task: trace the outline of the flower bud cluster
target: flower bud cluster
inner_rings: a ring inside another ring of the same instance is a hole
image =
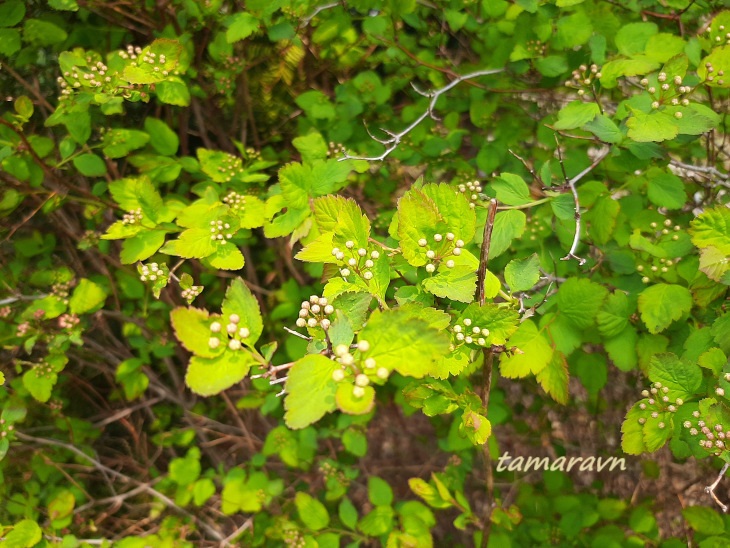
[[[719,85],[724,85],[725,83],[723,70],[718,70],[716,73],[714,67],[709,61],[704,65],[707,71],[706,82],[714,82]]]
[[[655,83],[646,78],[640,79],[640,85],[644,87],[652,98],[652,102],[651,106],[653,110],[659,109],[661,105],[682,106],[688,106],[690,102],[689,96],[693,90],[690,86],[683,85],[683,78],[678,75],[671,78],[664,72],[660,72],[657,76]],[[674,113],[675,118],[682,118],[683,113],[679,110]]]
[[[331,322],[329,316],[335,313],[335,308],[329,303],[327,298],[312,295],[308,301],[303,301],[295,324],[299,327],[307,327],[314,328],[318,326],[325,330],[329,329]]]
[[[380,252],[376,250],[371,251],[362,247],[358,248],[352,240],[345,241],[345,249],[343,250],[337,247],[333,248],[331,253],[335,258],[340,269],[340,273],[346,280],[348,276],[355,275],[360,277],[367,282],[373,279],[374,275],[372,270],[375,266],[375,262],[380,258]]]
[[[646,401],[642,400],[639,404],[639,409],[643,411],[646,410],[651,410],[651,419],[657,419],[661,413],[675,413],[685,402],[680,398],[673,398],[668,387],[663,386],[661,382],[654,382],[649,389],[642,390],[641,394]],[[664,429],[667,425],[663,422],[658,422],[658,429]],[[642,417],[637,420],[642,425],[646,423],[646,419]]]
[[[730,42],[730,32],[726,32],[727,30],[724,25],[719,25],[717,34],[711,44],[716,47],[724,45]],[[708,27],[705,32],[709,38],[712,33],[712,27]]]
[[[233,210],[242,212],[245,208],[246,196],[238,193],[234,191],[230,191],[223,199],[222,201],[228,205]]]
[[[718,423],[713,425],[707,424],[705,420],[700,419],[700,415],[699,411],[693,411],[693,419],[697,419],[695,424],[693,421],[688,420],[683,423],[683,427],[689,430],[691,436],[701,438],[698,443],[703,448],[717,456],[719,456],[723,451],[727,450],[730,443],[730,429]]]
[[[140,280],[144,282],[149,281],[155,282],[156,281],[167,281],[169,274],[168,266],[164,263],[159,265],[155,262],[153,262],[148,265],[141,264],[138,268],[140,275]]]
[[[68,282],[60,282],[52,285],[51,293],[60,299],[61,299],[64,304],[69,304],[69,292],[73,282]]]
[[[250,332],[248,328],[240,325],[240,316],[234,313],[229,315],[227,324],[223,325],[220,321],[216,320],[211,323],[209,327],[211,335],[209,339],[209,347],[213,349],[217,348],[223,343],[227,342],[228,348],[235,351],[242,348],[242,341],[250,336]]]
[[[80,319],[77,315],[65,313],[58,317],[58,326],[62,329],[71,329],[80,323]]]
[[[6,318],[10,316],[12,312],[12,311],[11,307],[6,305],[7,306],[0,307],[0,318]]]
[[[338,157],[342,156],[346,153],[346,149],[344,145],[340,144],[330,141],[328,144],[327,157]]]
[[[458,192],[466,195],[469,202],[469,207],[474,210],[481,196],[480,193],[484,190],[479,181],[470,181],[463,184],[459,184],[457,188],[458,188]]]
[[[676,269],[676,265],[680,262],[681,256],[674,259],[658,258],[652,256],[650,261],[640,262],[637,266],[637,272],[642,275],[642,283],[649,284],[652,280],[665,278],[672,275]],[[677,241],[679,238],[678,232],[682,230],[681,226],[675,225],[671,219],[665,219],[661,225],[656,222],[651,222],[649,226],[651,235],[647,238],[651,241],[658,243],[669,235],[673,241]]]
[[[0,438],[4,438],[8,436],[10,433],[14,431],[14,425],[12,424],[8,424],[6,420],[4,419],[0,419]]]
[[[545,229],[545,225],[539,219],[535,218],[530,221],[526,224],[528,225],[530,234],[529,239],[531,241],[537,240],[539,232],[543,232]]]
[[[241,159],[227,153],[224,158],[220,162],[217,168],[217,172],[222,176],[225,177],[224,182],[230,182],[235,177],[243,173],[243,167]]]
[[[370,343],[366,340],[359,340],[355,348],[360,352],[359,361],[351,352],[349,347],[344,344],[337,345],[333,351],[335,357],[335,361],[342,365],[340,368],[334,370],[331,377],[338,383],[343,381],[346,377],[346,370],[351,370],[354,375],[353,397],[360,398],[364,396],[365,392],[365,387],[369,385],[371,381],[371,375],[383,381],[388,379],[390,373],[388,369],[384,367],[377,367],[377,362],[372,356],[362,360],[362,355],[370,350]]]
[[[302,532],[296,529],[292,528],[284,529],[283,536],[283,540],[285,545],[289,548],[304,548],[307,546],[307,542]]]
[[[584,96],[587,90],[591,91],[596,79],[600,79],[602,75],[599,68],[596,64],[593,64],[589,67],[582,63],[579,68],[572,71],[572,79],[565,81],[564,85],[570,88],[577,89],[577,94],[580,96]]]
[[[210,230],[211,234],[210,239],[212,240],[216,240],[222,244],[224,244],[234,236],[231,230],[231,225],[221,220],[215,221],[210,221]]]
[[[138,208],[127,213],[123,215],[122,220],[123,225],[130,225],[139,224],[142,220],[144,216],[141,208]]]
[[[455,261],[446,257],[460,255],[465,244],[463,240],[457,238],[453,233],[449,232],[444,235],[437,233],[432,236],[434,242],[433,249],[426,238],[420,238],[417,243],[421,247],[426,248],[426,256],[429,261],[426,265],[425,268],[428,273],[434,273],[439,263],[445,259],[444,263],[447,268],[453,268],[455,265]]]
[[[455,324],[451,329],[457,342],[457,346],[464,344],[473,344],[484,347],[488,345],[487,340],[490,334],[489,328],[476,326],[470,318],[464,318],[461,324]]]
[[[204,287],[200,285],[193,285],[189,288],[181,290],[181,295],[189,304],[198,296],[202,293]]]

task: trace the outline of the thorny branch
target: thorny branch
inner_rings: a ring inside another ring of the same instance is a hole
[[[429,104],[425,111],[414,120],[411,124],[401,131],[397,133],[381,127],[381,130],[390,137],[386,139],[380,139],[376,137],[369,132],[371,138],[386,147],[385,151],[381,155],[372,157],[364,156],[353,156],[346,152],[339,161],[349,160],[382,161],[396,149],[404,137],[418,126],[422,122],[427,118],[438,119],[434,112],[435,107],[439,97],[456,86],[463,81],[470,80],[475,78],[500,73],[506,69],[500,68],[498,69],[486,69],[466,74],[458,77],[442,88],[428,92],[421,91],[416,86],[412,84],[415,91],[421,95],[430,98]]]
[[[574,259],[578,261],[579,265],[585,264],[586,259],[579,257],[575,253],[580,242],[581,222],[581,218],[579,196],[575,185],[579,181],[599,165],[608,154],[610,150],[607,148],[599,152],[593,163],[574,177],[569,179],[565,173],[560,146],[558,142],[557,150],[561,167],[562,168],[567,187],[569,188],[574,198],[575,210],[575,219],[576,225],[575,232],[572,244],[567,254],[559,260],[564,261]]]

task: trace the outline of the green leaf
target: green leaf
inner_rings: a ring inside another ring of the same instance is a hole
[[[328,151],[328,146],[321,134],[315,131],[309,133],[295,138],[292,142],[293,146],[300,152],[302,161],[304,163],[316,160],[322,160],[326,159]]]
[[[585,217],[590,226],[589,232],[596,244],[603,245],[609,242],[615,230],[617,218],[621,209],[619,201],[615,200],[609,196],[599,196],[591,209],[587,212]],[[571,199],[571,208],[573,207],[573,203]],[[570,212],[574,215],[574,209]]]
[[[435,202],[422,191],[412,188],[398,200],[398,237],[400,241],[400,246],[404,257],[411,265],[416,267],[425,265],[429,260],[426,256],[427,247],[418,245],[419,240],[424,239],[428,242],[434,242],[433,235],[437,233],[443,221]]]
[[[491,422],[484,416],[471,410],[466,410],[462,415],[459,427],[459,432],[464,435],[475,445],[483,445],[487,440],[491,433]]]
[[[500,371],[503,376],[509,378],[521,378],[531,374],[537,374],[545,368],[552,360],[554,349],[542,333],[530,319],[522,322],[517,330],[510,338],[507,347],[516,347],[519,351],[509,354],[502,354],[500,358]]]
[[[213,335],[210,330],[210,320],[207,311],[195,308],[186,308],[180,307],[172,310],[170,314],[172,326],[178,339],[189,352],[201,357],[212,358],[221,354],[225,348],[226,341],[222,340],[220,344],[215,348],[211,348],[209,341]]]
[[[8,0],[0,4],[0,27],[13,27],[23,20],[26,12],[25,3],[19,0]]]
[[[661,382],[662,386],[670,389],[667,394],[673,402],[676,398],[687,399],[695,394],[702,382],[702,373],[701,369],[697,364],[681,360],[671,353],[663,353],[655,355],[651,358],[648,376],[652,382]]]
[[[15,29],[10,29],[0,28],[0,54],[9,57],[13,55],[21,49],[21,39],[20,32]],[[2,21],[1,17],[0,21]]]
[[[300,491],[296,493],[295,499],[295,503],[300,520],[311,530],[318,531],[328,526],[330,521],[329,517],[329,513],[326,507],[319,501],[308,494]]]
[[[370,342],[370,349],[363,354],[363,359],[374,358],[376,362],[376,367],[384,367],[390,371],[394,370],[405,376],[420,378],[427,375],[435,361],[441,356],[448,353],[449,339],[447,334],[430,327],[426,321],[414,318],[406,311],[397,310],[375,311],[370,317],[365,328],[360,332],[359,339]]]
[[[163,207],[162,198],[148,177],[143,176],[135,178],[127,178],[114,181],[109,184],[109,190],[115,201],[119,204],[121,208],[127,211],[134,211],[141,208],[144,217],[156,222]]]
[[[679,133],[679,128],[674,117],[665,112],[659,111],[654,111],[648,114],[638,111],[634,111],[633,116],[627,119],[626,124],[628,128],[628,137],[637,142],[659,142],[675,138]]]
[[[469,206],[469,202],[465,194],[458,192],[449,184],[425,184],[421,189],[424,195],[432,199],[439,213],[445,224],[444,231],[454,233],[456,238],[468,242],[473,239],[476,228],[476,215],[474,210]]]
[[[657,169],[652,169],[647,173],[648,185],[647,187],[649,200],[655,205],[669,209],[679,209],[683,207],[687,200],[686,194],[683,181],[678,177],[670,173]]]
[[[639,296],[638,307],[642,319],[651,334],[655,334],[665,330],[673,321],[678,320],[692,309],[692,295],[688,289],[679,285],[662,283],[653,285],[645,289]]]
[[[54,496],[48,504],[48,516],[53,521],[66,519],[72,514],[76,501],[73,493],[69,490],[63,490]]]
[[[705,247],[700,250],[700,254],[699,269],[707,275],[712,280],[720,282],[727,271],[730,270],[730,262],[727,255],[714,247]]]
[[[489,335],[484,337],[487,345],[502,345],[506,343],[510,336],[517,331],[519,323],[519,314],[515,311],[511,309],[502,307],[492,303],[487,303],[481,307],[478,303],[472,303],[462,311],[456,323],[463,326],[464,331],[477,326],[481,328],[487,328],[489,331]],[[464,323],[465,319],[470,319],[469,326]]]
[[[707,209],[692,221],[690,231],[692,241],[698,248],[713,247],[725,255],[730,255],[730,209],[723,206],[719,206],[712,209]]]
[[[121,384],[124,390],[126,399],[130,401],[137,398],[142,395],[149,385],[149,378],[144,372],[142,368],[144,362],[138,358],[131,358],[120,363],[117,367],[115,375],[115,380]]]
[[[241,340],[247,344],[253,345],[257,342],[263,330],[263,322],[258,302],[241,278],[237,278],[232,281],[227,290],[222,306],[223,321],[228,323],[230,315],[235,314],[239,316],[240,320],[238,324],[241,327],[246,327],[249,331],[249,337]]]
[[[24,23],[24,29],[23,36],[25,41],[37,46],[51,46],[65,41],[68,37],[67,32],[55,24],[41,19],[26,19]]]
[[[372,386],[367,386],[363,387],[363,396],[355,396],[354,391],[355,387],[351,384],[346,382],[342,382],[338,384],[336,392],[336,400],[337,408],[343,412],[353,415],[362,415],[370,412],[374,408],[375,391]]]
[[[568,403],[568,384],[569,380],[568,367],[565,357],[561,352],[554,352],[551,359],[548,363],[541,371],[537,373],[536,378],[544,390],[556,401],[564,405]]]
[[[30,548],[39,543],[42,539],[42,531],[38,524],[33,520],[29,519],[24,519],[13,526],[11,531],[5,535],[3,546],[7,548]]]
[[[608,296],[602,308],[598,313],[596,318],[598,329],[603,337],[609,339],[618,336],[629,324],[629,319],[633,311],[628,298],[624,292],[617,291]]]
[[[107,293],[103,287],[83,277],[76,287],[69,301],[69,309],[72,314],[85,314],[96,311],[102,307],[107,297]]]
[[[592,121],[600,114],[600,108],[596,103],[590,102],[584,102],[576,100],[563,107],[558,113],[558,119],[553,126],[556,130],[565,130],[579,128]]]
[[[308,117],[315,119],[325,119],[330,120],[336,117],[336,111],[334,107],[330,102],[328,97],[320,91],[316,90],[312,90],[300,94],[296,97],[295,101],[298,106],[304,110]]]
[[[169,478],[179,485],[186,486],[196,481],[200,475],[201,471],[200,458],[200,451],[197,447],[193,447],[188,452],[184,458],[175,458],[170,462],[169,471]]]
[[[31,369],[25,372],[22,379],[24,387],[28,390],[33,398],[40,402],[44,403],[49,400],[52,394],[52,390],[58,379],[57,375],[50,366],[43,364],[38,364]]]
[[[91,153],[88,153],[75,157],[72,161],[74,165],[82,175],[90,177],[97,177],[105,175],[107,172],[106,164],[104,163],[103,159],[96,155]]]
[[[300,429],[316,422],[327,413],[332,411],[336,408],[335,395],[337,388],[337,383],[332,379],[332,374],[339,364],[322,355],[310,354],[295,362],[290,370],[286,384],[287,395],[284,401],[285,413],[285,421],[288,427],[294,429]]]
[[[79,7],[76,0],[49,0],[49,6],[55,10],[64,11],[78,11]]]
[[[681,134],[690,135],[701,135],[717,127],[720,122],[720,116],[708,106],[696,103],[693,103],[687,106],[668,107],[667,112],[672,114]],[[677,113],[681,113],[681,117],[677,118]]]
[[[725,531],[725,526],[722,518],[714,509],[703,506],[690,506],[682,509],[682,514],[692,529],[704,535],[722,535]]]
[[[644,440],[643,426],[639,421],[640,418],[646,420],[648,412],[639,408],[640,403],[636,403],[628,412],[621,428],[622,434],[622,442],[621,447],[623,452],[630,455],[639,455],[647,451],[647,446]]]
[[[711,53],[701,60],[697,70],[697,74],[702,81],[712,87],[717,87],[726,88],[730,87],[730,79],[716,76],[722,71],[727,75],[730,74],[730,45],[725,45],[711,49]],[[709,73],[707,65],[712,66],[713,70],[712,76],[713,76],[712,82],[708,80]]]
[[[364,534],[375,537],[389,533],[393,529],[394,512],[393,508],[389,506],[378,506],[362,518],[358,525],[358,529]]]
[[[208,261],[212,267],[223,270],[240,270],[245,265],[244,257],[241,251],[234,245],[218,245],[217,248],[213,254],[207,256]]]
[[[500,255],[510,248],[514,239],[522,236],[526,226],[526,216],[522,211],[516,210],[508,210],[496,213],[489,255],[490,260]]]
[[[146,260],[156,253],[165,242],[166,232],[161,230],[146,230],[125,240],[122,245],[122,249],[120,255],[120,260],[122,264],[132,264],[137,262]]]
[[[468,303],[474,300],[474,296],[476,289],[477,276],[473,269],[467,266],[455,266],[449,269],[445,266],[441,266],[436,274],[423,280],[422,285],[423,289],[439,297],[446,298],[456,301]]]
[[[375,506],[391,506],[394,498],[393,491],[388,482],[377,476],[368,476],[368,497],[371,503]]]
[[[226,22],[228,26],[226,33],[226,41],[230,44],[247,38],[257,30],[259,25],[259,21],[251,13],[241,12],[230,17]]]
[[[600,309],[608,292],[606,288],[585,278],[570,278],[561,285],[558,294],[557,300],[560,313],[566,316],[573,324],[582,329],[586,329],[592,326],[596,315]]]
[[[179,78],[170,76],[167,80],[156,83],[155,89],[158,99],[163,103],[177,106],[186,107],[190,105],[190,92],[185,82]]]
[[[600,140],[606,143],[616,144],[622,141],[624,136],[619,128],[611,119],[604,115],[600,114],[582,127],[584,129],[592,133]]]
[[[126,129],[112,129],[104,133],[103,140],[103,152],[106,157],[115,159],[127,156],[133,150],[144,147],[150,139],[149,135],[142,131]],[[76,165],[76,158],[74,162]]]
[[[622,25],[616,34],[615,39],[616,46],[621,54],[629,57],[635,54],[643,53],[650,38],[658,32],[658,26],[654,23],[644,22],[632,23]]]
[[[539,258],[535,252],[532,255],[523,259],[515,259],[509,262],[505,268],[504,276],[506,282],[512,293],[529,290],[536,284],[539,279],[540,273],[540,263]]]
[[[518,175],[508,173],[504,173],[490,183],[488,189],[495,191],[497,200],[505,204],[514,206],[527,204],[533,201],[530,195],[530,191],[528,186],[524,179]]]
[[[251,367],[257,363],[250,352],[244,349],[234,350],[226,349],[220,356],[213,358],[204,358],[197,356],[191,357],[185,378],[186,385],[195,393],[205,397],[217,394],[239,382],[247,375]]]
[[[151,116],[145,117],[144,126],[145,131],[149,136],[151,145],[160,155],[167,156],[172,156],[176,154],[179,147],[179,139],[176,133],[163,121]]]
[[[347,527],[351,529],[354,529],[357,523],[358,518],[358,514],[357,510],[350,500],[345,497],[340,502],[338,508],[338,515],[342,523]]]
[[[192,228],[182,232],[179,236],[177,240],[168,241],[160,251],[166,254],[188,258],[205,258],[215,253],[223,245],[232,245],[230,244],[222,244],[218,241],[212,240],[210,231],[202,228]]]

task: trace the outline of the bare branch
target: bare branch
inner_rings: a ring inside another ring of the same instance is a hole
[[[697,166],[685,163],[675,160],[670,160],[669,166],[672,171],[678,174],[685,175],[687,172],[695,174],[699,174],[711,180],[714,178],[714,182],[729,189],[730,187],[730,174],[724,173],[714,167],[708,166]]]
[[[712,498],[721,508],[724,513],[727,513],[729,506],[720,501],[718,497],[714,493],[715,489],[725,475],[727,471],[730,467],[730,463],[725,463],[718,476],[714,482],[709,486],[705,487],[705,492],[709,494]]]
[[[418,126],[422,122],[427,118],[438,119],[434,112],[435,107],[439,97],[456,86],[461,82],[484,76],[500,73],[504,71],[503,67],[498,69],[486,69],[466,74],[458,77],[442,88],[429,92],[425,92],[412,85],[417,94],[431,98],[425,111],[420,115],[409,125],[398,133],[381,128],[382,131],[390,137],[382,140],[375,137],[368,131],[372,139],[386,147],[385,151],[380,156],[353,156],[346,152],[339,161],[349,160],[382,161],[396,149],[404,137]]]

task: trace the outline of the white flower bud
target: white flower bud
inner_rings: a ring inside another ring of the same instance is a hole
[[[346,268],[342,268],[340,272],[343,277],[346,277],[350,275],[350,270]]]
[[[358,349],[362,352],[366,352],[370,349],[370,345],[368,341],[366,340],[360,340],[357,345]]]
[[[337,256],[337,255],[340,251],[340,249],[336,247],[334,249],[333,247],[332,254],[333,256]]]
[[[311,312],[316,314],[320,312],[321,310],[320,306],[317,304],[311,306]]]
[[[462,331],[462,327],[458,324],[454,326],[453,329],[454,332],[458,333]]]
[[[455,244],[457,248],[461,248],[465,245],[463,240],[459,239],[460,240],[456,240]]]
[[[691,426],[691,422],[689,421],[684,421],[683,424],[684,427],[689,429]]]
[[[434,240],[437,242],[441,242],[443,238],[444,237],[440,234],[435,234],[434,236]]]
[[[299,317],[301,318],[305,318],[309,315],[309,311],[305,309],[301,309],[299,312]]]
[[[353,267],[357,265],[357,260],[354,258],[349,258],[347,262],[349,266],[353,266]]]
[[[679,406],[683,405],[684,402],[683,401],[681,398],[677,398],[675,401],[676,405]]]
[[[347,366],[352,365],[354,362],[354,357],[348,352],[347,352],[340,357],[340,363]]]
[[[389,374],[389,372],[386,368],[382,367],[379,367],[376,373],[377,377],[384,380],[388,378]]]
[[[425,268],[428,273],[432,273],[436,270],[435,265],[434,265],[430,263],[428,264],[427,264]]]
[[[456,248],[452,251],[453,255],[458,256],[460,255],[462,250],[460,248]]]
[[[343,260],[345,255],[344,256],[344,252],[339,252],[336,254],[336,258],[339,260]]]
[[[296,325],[299,327],[304,327],[307,325],[307,321],[306,320],[302,318],[298,318],[296,321]]]
[[[220,340],[218,338],[212,337],[209,340],[209,347],[212,349],[218,348],[220,344]]]
[[[452,260],[447,260],[446,263],[447,268],[453,268],[455,266],[455,262]]]
[[[486,340],[484,338],[480,337],[479,339],[478,337],[477,344],[479,344],[480,346],[484,346],[486,344]]]
[[[310,308],[310,304],[309,301],[303,301],[301,304],[301,308],[304,309],[308,309]]]
[[[226,327],[227,332],[230,334],[232,334],[236,332],[238,328],[236,324],[234,323],[229,323]]]
[[[325,330],[329,329],[329,328],[331,324],[330,320],[325,318],[320,321],[320,326]]]
[[[427,258],[432,259],[435,257],[435,252],[432,250],[428,250],[426,253]]]
[[[216,333],[220,332],[222,327],[220,323],[221,322],[214,321],[210,326],[210,331]]]
[[[366,375],[361,373],[357,375],[355,380],[355,384],[362,387],[366,386],[370,383],[369,379]]]
[[[457,333],[456,335],[456,339],[460,341],[463,341],[465,337],[463,333]]]
[[[371,369],[375,367],[376,365],[376,361],[375,359],[371,357],[372,358],[367,358],[364,362],[365,367],[369,369]]]
[[[312,328],[313,328],[317,326],[318,322],[315,318],[311,318],[307,320],[307,325]]]
[[[374,266],[374,262],[371,260],[369,259],[365,261],[365,268],[371,268]]]
[[[343,356],[344,354],[348,353],[349,348],[347,345],[343,344],[338,344],[334,349],[334,354],[339,357]]]
[[[425,247],[427,244],[427,240],[424,238],[422,238],[418,240],[418,245],[421,247]]]
[[[659,422],[658,424],[658,428],[660,429],[664,429],[665,427],[665,423],[663,422]]]
[[[363,397],[365,392],[363,387],[359,386],[354,386],[352,391],[353,395],[355,398],[359,398]]]
[[[719,396],[724,396],[725,392],[723,388],[719,387],[717,389],[716,387],[715,393]]]
[[[332,376],[332,377],[335,382],[339,382],[343,380],[345,377],[345,373],[346,372],[339,368],[333,371]]]
[[[334,311],[335,310],[333,306],[328,304],[324,308],[324,313],[328,315],[331,315]]]
[[[452,233],[450,232],[446,234],[446,237],[448,241],[453,241],[455,237],[456,236]]]
[[[241,347],[241,343],[239,340],[235,339],[231,339],[228,343],[228,345],[229,349],[234,350],[239,350]]]
[[[642,390],[641,395],[644,397],[648,397],[649,395],[649,394],[648,390]]]
[[[371,254],[371,258],[374,259],[378,259],[380,255],[378,251],[372,251]]]
[[[234,324],[235,324],[239,323],[240,319],[239,315],[237,314],[231,314],[229,317],[229,321]]]
[[[464,342],[469,344],[473,342],[473,340],[471,336],[466,336],[465,335]]]
[[[374,277],[373,276],[372,272],[368,271],[365,271],[367,272],[364,272],[363,277],[366,280],[370,280]]]
[[[469,318],[465,318],[463,321],[464,325],[466,326],[470,326],[472,324],[472,320]]]
[[[478,326],[474,326],[473,328],[472,326],[472,333],[476,334],[480,334],[481,330]]]
[[[363,248],[359,248],[358,251],[358,255],[362,257],[366,256],[367,252],[367,250]]]
[[[346,248],[351,249],[353,249],[355,244],[354,243],[353,241],[349,240],[345,243]]]
[[[250,332],[248,328],[244,327],[240,328],[238,333],[241,338],[244,339],[248,338],[250,336]]]
[[[652,412],[651,415],[652,418],[658,418],[658,412]]]
[[[311,295],[309,299],[310,303],[313,304],[318,304],[319,302],[319,297],[316,295]]]
[[[488,337],[490,333],[489,329],[485,328],[482,328],[481,330],[481,334],[486,337]]]

